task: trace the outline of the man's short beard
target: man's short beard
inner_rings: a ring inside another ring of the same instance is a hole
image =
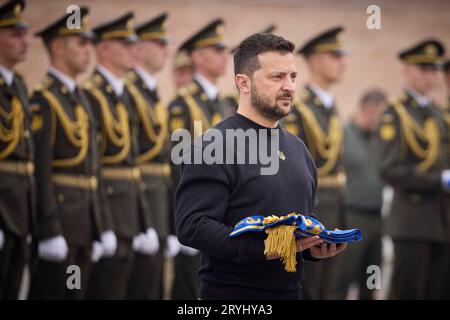
[[[276,105],[270,105],[266,103],[263,99],[258,93],[254,85],[252,83],[250,96],[251,98],[251,103],[254,108],[262,115],[267,118],[273,120],[279,120],[288,115],[292,111],[293,105],[291,102],[291,107],[288,113],[285,113],[281,108]]]

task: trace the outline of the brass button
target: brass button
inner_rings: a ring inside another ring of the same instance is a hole
[[[113,187],[109,186],[108,186],[106,190],[106,191],[108,195],[112,195],[114,192],[114,191]]]
[[[30,136],[30,131],[28,130],[24,130],[24,134],[23,132],[24,137],[28,139]]]
[[[57,199],[60,203],[64,202],[64,195],[62,194],[58,194]]]
[[[33,174],[34,172],[34,163],[30,162],[27,162],[26,166],[26,170],[28,174]]]
[[[133,179],[137,180],[141,179],[139,178],[141,177],[139,168],[136,167],[132,169],[132,175]]]
[[[90,177],[89,182],[91,189],[95,190],[96,188],[97,190],[98,183],[97,178],[93,176],[94,177]]]

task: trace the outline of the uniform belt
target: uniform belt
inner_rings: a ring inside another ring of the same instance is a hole
[[[146,163],[144,164],[139,165],[142,174],[153,176],[161,176],[166,177],[170,176],[170,165],[166,163]]]
[[[62,186],[67,187],[77,188],[87,190],[96,190],[98,185],[97,177],[93,176],[89,176],[69,174],[58,173],[52,175],[52,180],[54,184]]]
[[[346,176],[344,172],[340,172],[334,175],[329,175],[321,177],[319,177],[318,182],[318,186],[321,187],[341,187],[345,186],[346,182]]]
[[[136,181],[140,181],[141,177],[141,173],[139,168],[137,167],[115,167],[110,166],[106,167],[102,167],[101,172],[102,177],[106,179],[113,180],[123,180]]]
[[[30,176],[34,174],[34,165],[32,162],[16,161],[0,161],[0,172],[13,174]]]

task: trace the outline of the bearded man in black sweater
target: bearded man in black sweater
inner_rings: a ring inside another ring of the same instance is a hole
[[[180,148],[172,150],[172,161],[181,163],[182,172],[175,198],[177,236],[182,244],[199,249],[203,255],[198,275],[200,279],[200,299],[300,299],[303,274],[303,259],[315,261],[334,256],[346,248],[346,244],[337,245],[325,243],[317,235],[296,240],[297,250],[297,267],[295,272],[286,272],[279,256],[264,254],[266,233],[257,231],[245,233],[238,237],[228,238],[235,224],[244,218],[254,215],[286,215],[290,213],[312,214],[317,186],[317,172],[313,161],[304,143],[281,127],[277,122],[291,111],[297,73],[293,55],[294,45],[280,36],[261,33],[246,38],[234,53],[235,83],[240,93],[239,106],[236,114],[218,124],[185,148],[180,160],[175,159]],[[183,135],[180,131],[172,136],[172,140],[179,141]]]

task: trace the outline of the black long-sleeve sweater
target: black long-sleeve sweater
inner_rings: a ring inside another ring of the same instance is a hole
[[[254,164],[183,164],[181,179],[176,192],[175,203],[177,233],[181,243],[201,250],[202,254],[201,268],[198,273],[201,280],[200,299],[296,299],[300,298],[301,282],[303,275],[303,259],[314,260],[307,251],[302,254],[297,254],[297,272],[288,274],[280,260],[267,260],[264,255],[264,240],[267,235],[263,232],[246,233],[234,238],[229,238],[230,233],[237,222],[246,217],[253,215],[283,215],[293,212],[307,214],[312,212],[317,184],[317,172],[313,161],[303,142],[280,127],[277,133],[262,126],[237,113],[214,127],[224,133],[226,129],[264,129],[273,138],[279,137],[279,150],[283,153],[278,157],[279,169],[275,175],[261,175],[261,167],[268,167],[260,163]],[[199,138],[192,144],[190,155],[195,148],[203,148],[208,144]]]

